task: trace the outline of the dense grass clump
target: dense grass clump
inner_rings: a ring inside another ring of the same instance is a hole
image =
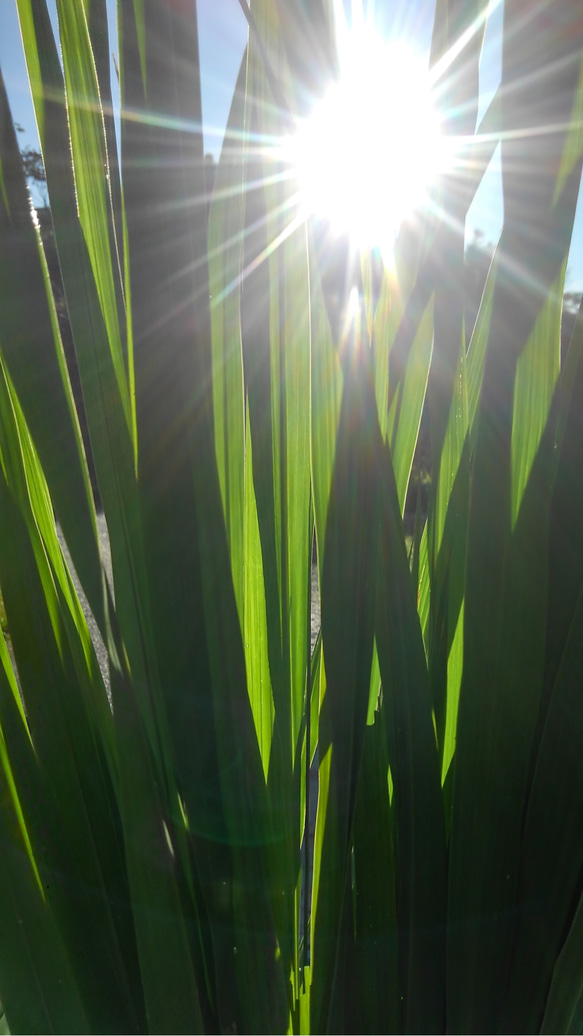
[[[121,136],[118,147],[111,104],[105,0],[58,0],[59,53],[44,0],[16,0],[50,199],[54,246],[49,274],[5,93],[0,79],[0,586],[11,644],[0,634],[0,998],[12,1032],[578,1032],[583,1030],[583,696],[583,319],[580,312],[561,356],[562,297],[582,166],[583,34],[579,0],[540,6],[505,0],[502,83],[482,122],[476,126],[479,59],[487,12],[486,0],[437,0],[430,62],[440,68],[445,131],[464,140],[459,165],[432,187],[432,204],[401,226],[392,271],[330,239],[321,221],[295,219],[295,179],[271,147],[337,65],[332,2],[254,0],[245,11],[251,27],[213,185],[204,166],[196,2],[118,0]],[[505,222],[477,303],[463,242],[465,214],[497,145],[501,146]],[[63,537],[108,655],[103,676],[56,528]],[[113,587],[107,582],[96,531],[97,493],[110,535]],[[314,531],[322,631],[311,653],[310,629]],[[356,313],[347,305],[353,287],[362,302]],[[416,490],[416,517],[402,517]],[[72,349],[79,385],[71,389]]]

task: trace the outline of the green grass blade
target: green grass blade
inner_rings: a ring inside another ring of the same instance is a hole
[[[113,725],[110,707],[90,636],[86,620],[64,558],[54,522],[48,487],[21,408],[12,383],[7,376],[2,389],[4,413],[9,416],[4,426],[5,446],[8,450],[7,425],[20,448],[11,452],[10,469],[10,487],[29,526],[41,567],[45,568],[45,559],[40,557],[42,549],[51,568],[56,592],[50,586],[44,593],[56,597],[50,614],[55,614],[59,601],[60,615],[78,682],[78,688],[89,722],[94,728],[107,755],[112,775],[115,775],[115,754],[113,746]],[[55,629],[59,621],[55,616]]]
[[[246,481],[245,550],[245,560],[244,577],[245,581],[244,620],[245,653],[249,693],[266,782],[269,774],[274,716],[274,706],[269,663],[268,634],[263,565],[255,496],[253,485],[253,451],[248,422],[245,477]]]
[[[583,989],[581,964],[583,949],[583,902],[580,898],[573,922],[555,967],[546,1009],[540,1031],[546,1035],[559,1032],[573,1034],[581,1033],[583,1029]]]
[[[106,156],[108,173],[107,186],[108,202],[111,213],[110,236],[110,245],[115,262],[115,281],[118,298],[118,311],[124,306],[122,294],[124,277],[123,234],[123,219],[119,162],[110,74],[111,43],[108,22],[107,0],[89,0],[85,8],[87,24],[97,79],[104,127]]]
[[[548,710],[537,757],[525,820],[520,873],[520,910],[502,1018],[502,1026],[506,1031],[517,1026],[523,1031],[534,1031],[539,1029],[554,968],[569,921],[583,860],[583,840],[578,819],[582,808],[583,792],[578,746],[583,726],[580,690],[583,668],[582,637],[583,623],[583,591],[575,611]]]
[[[344,379],[338,354],[334,348],[331,329],[325,305],[315,249],[312,244],[310,254],[311,329],[312,335],[311,372],[311,417],[312,479],[316,535],[318,547],[318,564],[321,583],[325,544],[325,534],[330,487],[336,447],[336,439]]]
[[[463,661],[463,625],[459,622],[463,607],[469,494],[470,446],[468,439],[468,410],[465,348],[462,343],[459,354],[454,388],[445,434],[437,486],[428,522],[428,555],[431,592],[428,638],[428,662],[438,739],[442,761],[442,781],[446,775],[454,753],[460,681]]]
[[[383,466],[385,479],[383,487],[380,550],[381,565],[378,579],[376,633],[383,692],[383,709],[392,779],[397,876],[401,982],[403,1005],[403,1027],[406,1032],[438,1031],[444,1026],[445,924],[445,834],[440,785],[439,760],[432,716],[427,668],[403,535],[398,501],[390,457],[386,455]]]
[[[122,31],[122,162],[129,249],[138,439],[138,465],[150,607],[156,633],[154,647],[160,682],[160,727],[167,715],[169,738],[161,753],[166,767],[171,762],[191,826],[195,868],[210,926],[217,986],[215,996],[221,1026],[261,1031],[271,1024],[286,1025],[288,1011],[283,965],[278,958],[275,927],[263,880],[266,846],[270,837],[265,781],[248,697],[241,628],[233,585],[216,460],[211,386],[212,363],[203,154],[201,123],[198,45],[195,12],[176,11],[157,1],[142,11],[124,3]],[[250,996],[251,976],[260,973],[268,998]],[[165,351],[159,349],[160,333],[164,333]]]
[[[389,765],[385,718],[378,714],[366,730],[362,769],[354,821],[355,942],[355,970],[350,979],[357,1000],[359,1025],[368,1032],[400,1032],[402,1023],[396,899],[394,845],[389,802],[388,773]]]
[[[400,508],[403,515],[411,470],[418,436],[430,367],[433,344],[433,308],[431,300],[421,321],[409,354],[403,380],[393,396],[388,418],[388,440],[391,447]]]
[[[127,891],[114,792],[116,780],[111,713],[80,608],[71,603],[72,590],[57,554],[59,544],[46,533],[51,523],[50,501],[23,423],[4,374],[0,389],[0,444],[3,470],[0,482],[3,528],[0,551],[0,579],[27,718],[42,779],[35,796],[27,798],[25,813],[32,814],[33,850],[52,906],[57,914],[92,1027],[113,1024],[116,1017],[132,1028],[135,1024],[131,988],[133,938],[129,921],[122,907],[115,915],[111,900],[123,903]],[[30,767],[21,751],[20,783]],[[86,939],[87,925],[93,930],[91,944]],[[110,990],[107,1001],[102,998],[104,985]]]
[[[244,550],[243,541],[245,494],[245,420],[239,291],[240,287],[243,222],[243,153],[237,138],[244,129],[245,89],[247,58],[245,53],[240,69],[225,133],[225,138],[215,178],[215,186],[210,209],[208,238],[213,360],[213,402],[216,457],[232,567],[234,585],[240,617],[243,613],[243,592]]]
[[[64,71],[65,90],[77,208],[103,316],[125,420],[129,431],[132,427],[128,379],[123,350],[124,314],[121,305],[120,271],[113,242],[113,231],[108,189],[109,172],[107,148],[98,80],[84,6],[58,0],[57,6]]]
[[[298,903],[299,849],[304,823],[300,814],[303,773],[301,767],[302,735],[309,663],[308,614],[311,537],[310,500],[310,401],[308,393],[310,356],[310,311],[306,235],[295,217],[294,183],[254,145],[247,145],[245,175],[246,186],[241,311],[243,352],[250,432],[253,449],[253,482],[264,572],[269,662],[273,692],[274,726],[268,784],[274,827],[282,851],[274,853],[272,868],[275,882],[281,884],[279,931],[285,967],[291,966],[297,987]],[[273,109],[271,87],[256,36],[277,60],[279,81],[288,84],[282,28],[273,4],[261,3],[254,8],[255,32],[250,35],[247,83],[246,135],[253,140],[269,139],[285,131],[279,113]]]
[[[204,1032],[197,979],[191,955],[191,945],[177,881],[178,851],[171,839],[169,819],[164,813],[154,764],[140,719],[132,699],[131,689],[117,670],[112,669],[112,692],[117,721],[120,767],[120,804],[132,905],[148,1032]]]
[[[576,196],[575,170],[556,207],[553,203],[557,165],[547,159],[549,140],[537,134],[524,149],[510,133],[502,148],[505,216],[481,397],[473,469],[466,580],[463,675],[458,720],[450,850],[448,996],[448,1022],[455,1031],[497,1025],[511,950],[520,870],[520,833],[543,682],[547,602],[547,546],[551,464],[549,443],[542,442],[525,489],[516,524],[512,530],[513,501],[521,499],[516,487],[528,465],[529,441],[541,441],[537,415],[529,407],[529,392],[536,393],[540,348],[551,371],[558,341],[557,313],[550,328],[543,307],[561,270],[569,246]],[[507,129],[539,124],[540,113],[526,87],[528,61],[535,72],[546,59],[553,70],[547,97],[560,124],[567,124],[579,66],[558,59],[557,46],[572,47],[574,40],[543,40],[548,53],[539,53],[533,43],[519,63],[506,29],[504,74],[507,84],[505,117]],[[531,175],[529,221],[525,221],[520,172],[526,157]],[[526,365],[529,391],[515,390],[517,364]],[[513,5],[504,7],[507,26],[519,15]],[[549,244],[535,254],[532,235]],[[520,441],[522,459],[511,448]],[[565,142],[554,137],[553,150]],[[503,801],[495,789],[505,788]]]
[[[583,149],[583,58],[579,65],[579,80],[575,93],[569,121],[566,141],[562,151],[561,162],[555,185],[553,203],[556,205],[564,190],[570,177],[580,162]]]
[[[0,900],[2,915],[2,931],[0,955],[0,985],[2,1002],[11,1032],[72,1033],[91,1029],[57,925],[38,885],[24,846],[17,833],[18,825],[9,804],[6,784],[3,773],[0,782],[2,808],[0,812]]]
[[[118,384],[119,356],[116,371],[89,251],[78,215],[63,78],[46,4],[19,0],[18,10],[39,135],[50,195],[55,238],[81,381],[100,494],[107,516],[116,591],[116,614],[123,632],[126,649],[141,687],[146,685],[144,647],[152,639],[149,634],[140,639],[139,630],[147,621],[139,602],[143,592],[143,564],[141,560],[141,534],[135,487],[135,445],[123,405],[125,373]],[[85,174],[87,200],[94,194],[102,201],[108,196],[104,184],[106,169],[88,165]],[[89,113],[94,148],[98,148],[99,114]],[[93,252],[103,258],[105,283],[111,283],[112,271],[100,245]],[[98,619],[103,613],[92,600],[86,578],[83,582]],[[76,567],[83,581],[83,569],[74,555]],[[68,57],[72,66],[76,61],[73,47]],[[117,317],[108,315],[108,320],[115,330]],[[76,120],[82,123],[84,112],[80,106]],[[107,636],[107,624],[103,616],[102,631]],[[83,166],[82,156],[78,153],[78,165]]]
[[[246,201],[245,278],[242,301],[243,351],[249,397],[249,412],[255,459],[254,473],[260,530],[267,574],[272,553],[277,585],[267,584],[268,613],[279,611],[280,634],[269,617],[271,654],[277,721],[293,758],[297,746],[305,693],[307,668],[306,613],[308,572],[304,560],[310,551],[310,530],[305,518],[310,498],[309,431],[309,399],[304,388],[309,379],[310,310],[305,232],[294,223],[293,184],[273,175],[272,170],[250,151],[248,156],[247,183],[264,182],[263,188],[248,191]],[[248,98],[253,98],[247,114],[247,130],[268,137],[283,129],[268,113],[271,99],[260,56],[251,45],[247,87]],[[274,54],[282,47],[281,27],[269,4],[259,5],[254,16],[258,32]],[[259,321],[263,324],[264,341],[253,343]],[[280,78],[285,78],[285,59],[281,57]],[[256,225],[262,211],[266,221],[261,229]],[[283,708],[290,713],[286,720],[282,713]]]
[[[549,598],[545,668],[545,695],[541,712],[543,719],[564,650],[583,579],[583,556],[581,549],[582,486],[579,476],[582,459],[580,445],[583,429],[580,409],[578,402],[583,386],[583,313],[579,311],[570,349],[557,386],[557,415],[554,452],[557,459],[553,482],[549,539]]]
[[[560,334],[562,302],[566,265],[566,258],[555,282],[551,285],[537,320],[537,331],[530,338],[517,363],[514,397],[514,415],[511,453],[512,477],[511,521],[514,528],[517,520],[522,500],[549,415],[560,365]]]
[[[209,221],[209,276],[213,348],[213,393],[216,454],[223,508],[229,544],[233,581],[244,638],[248,689],[266,781],[269,770],[274,712],[268,656],[264,577],[253,478],[253,459],[248,414],[245,421],[245,408],[241,343],[240,292],[243,221],[243,152],[239,142],[244,126],[247,59],[245,54],[240,69],[216,177]]]
[[[449,960],[450,970],[450,1014],[454,1028],[470,1026],[470,1019],[487,1018],[497,1011],[495,991],[507,966],[511,931],[511,908],[517,880],[521,802],[518,789],[512,797],[513,812],[502,820],[493,787],[494,774],[504,773],[504,785],[524,790],[540,690],[546,607],[544,549],[546,533],[545,512],[539,495],[529,505],[510,545],[510,499],[509,444],[493,416],[486,433],[484,417],[478,429],[469,533],[464,636],[464,668],[458,715],[453,810],[451,831]],[[475,809],[476,796],[486,788],[490,790],[480,812]],[[488,413],[500,414],[499,373],[495,410]],[[496,497],[487,490],[496,471]],[[510,742],[500,741],[504,730],[514,732]],[[490,387],[486,370],[482,400]],[[474,924],[464,923],[464,918],[476,918]],[[484,845],[492,845],[492,854],[485,852]]]
[[[578,804],[581,793],[577,756],[571,745],[580,727],[578,684],[581,661],[579,657],[581,618],[581,518],[577,505],[580,483],[578,475],[582,460],[579,431],[581,418],[577,390],[581,375],[581,336],[576,335],[558,387],[555,410],[564,435],[554,432],[553,421],[545,436],[554,435],[554,457],[558,454],[549,522],[549,600],[543,688],[538,725],[539,738],[532,759],[533,776],[524,827],[520,882],[520,912],[503,1018],[512,1026],[514,1018],[525,1029],[539,1024],[561,941],[570,922],[583,853],[578,837]],[[534,991],[526,1000],[525,988]]]
[[[478,412],[479,400],[483,377],[487,346],[489,337],[495,284],[500,257],[498,248],[489,269],[478,312],[468,347],[467,362],[468,423],[473,449],[477,425],[476,417]]]
[[[339,997],[349,946],[343,936],[342,917],[348,886],[352,828],[367,719],[374,632],[374,600],[364,589],[376,578],[371,568],[376,532],[375,464],[367,426],[374,403],[373,388],[367,377],[365,347],[355,339],[347,362],[327,511],[321,584],[322,640],[326,670],[329,737],[332,743],[329,791],[321,853],[321,873],[326,875],[325,885],[320,877],[314,944],[311,1003],[315,1028],[327,1030],[340,1022],[335,999]]]
[[[38,231],[33,225],[29,197],[3,83],[0,76],[0,109],[1,113],[0,158],[4,188],[4,204],[0,204],[0,261],[3,272],[0,285],[0,335],[3,345],[3,354],[41,458],[56,510],[78,572],[100,626],[104,630],[102,576],[96,537],[95,518],[87,469],[46,266]]]

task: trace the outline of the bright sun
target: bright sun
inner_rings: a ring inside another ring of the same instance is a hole
[[[355,247],[378,247],[389,264],[401,221],[422,204],[432,183],[447,166],[447,141],[441,132],[440,121],[432,104],[428,73],[414,53],[403,45],[388,44],[364,26],[357,32],[347,32],[340,42],[340,77],[289,141],[289,157],[298,179],[302,213],[323,216],[329,220],[334,230],[347,233]]]

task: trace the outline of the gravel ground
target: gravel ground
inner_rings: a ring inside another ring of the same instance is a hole
[[[87,622],[89,630],[95,649],[98,663],[101,671],[109,694],[109,669],[106,649],[96,622],[90,609],[86,598],[78,579],[60,529],[58,528],[59,539],[73,579]],[[97,524],[100,552],[110,586],[113,586],[110,545],[106,522],[103,514],[97,514]]]
[[[313,651],[314,647],[320,627],[320,602],[317,564],[312,564],[311,583],[311,651]]]

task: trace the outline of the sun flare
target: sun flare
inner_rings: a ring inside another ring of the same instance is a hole
[[[328,219],[334,231],[347,233],[355,247],[378,247],[389,263],[401,222],[422,205],[437,176],[448,167],[448,143],[441,131],[440,120],[432,103],[429,77],[426,69],[414,53],[404,45],[386,42],[364,27],[358,32],[347,33],[340,50],[341,71],[338,79],[289,141],[289,159],[298,181],[301,208],[304,215],[314,214]]]

